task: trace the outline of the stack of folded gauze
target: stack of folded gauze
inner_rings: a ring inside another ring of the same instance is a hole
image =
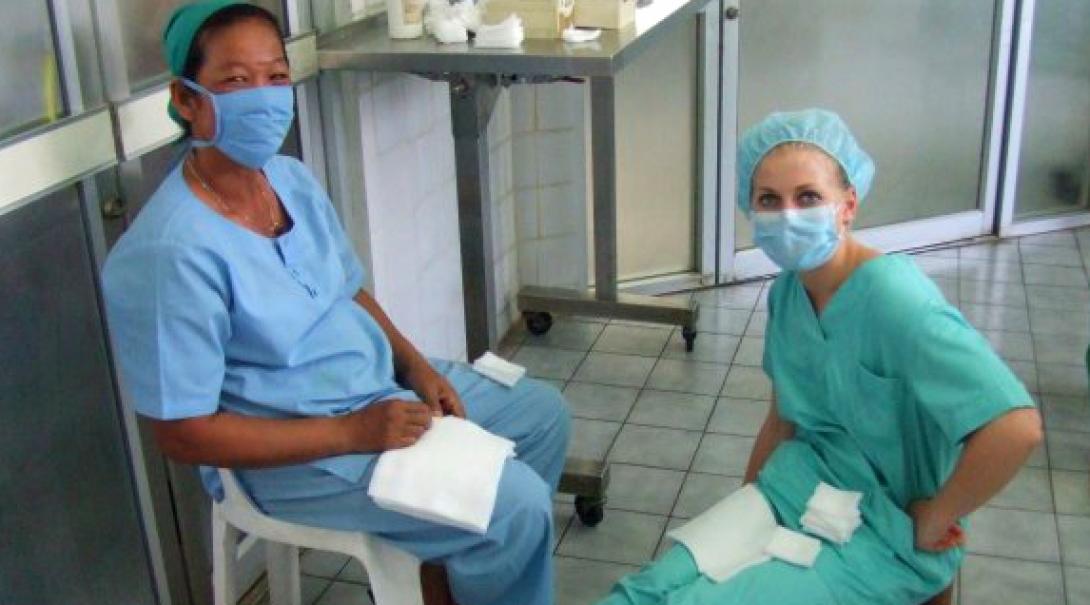
[[[514,455],[514,442],[490,433],[470,422],[453,416],[434,418],[430,428],[410,447],[386,451],[379,456],[367,493],[378,506],[413,517],[482,534],[486,533],[493,511],[504,461]]]
[[[519,48],[524,40],[525,34],[521,18],[512,13],[506,20],[494,25],[482,25],[477,28],[474,40],[474,45],[479,48]]]
[[[472,366],[474,370],[483,375],[510,388],[514,386],[526,373],[526,368],[507,361],[487,351],[481,357],[474,361]]]
[[[860,503],[863,495],[859,492],[840,490],[821,482],[808,502],[806,511],[802,517],[801,522],[804,530],[838,544],[847,543],[861,523]]]

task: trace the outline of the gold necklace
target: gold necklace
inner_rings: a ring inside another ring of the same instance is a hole
[[[191,154],[186,157],[185,165],[189,168],[190,172],[206,192],[212,197],[222,214],[235,214],[246,220],[252,226],[264,233],[268,232],[275,236],[281,230],[282,222],[275,216],[274,204],[267,202],[266,206],[268,210],[270,226],[261,225],[251,214],[229,207],[225,204],[221,195],[205,180],[197,169],[195,163],[195,156]],[[263,187],[262,195],[265,199],[269,199],[268,193]]]

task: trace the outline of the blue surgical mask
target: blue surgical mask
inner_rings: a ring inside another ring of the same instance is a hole
[[[209,97],[212,103],[215,119],[214,138],[210,141],[193,139],[192,144],[196,147],[214,146],[236,162],[254,169],[261,169],[280,149],[294,119],[294,100],[292,87],[284,85],[263,86],[216,94],[187,79],[182,79],[186,86]]]
[[[772,260],[784,270],[807,271],[820,267],[831,259],[840,244],[840,235],[837,223],[837,204],[825,204],[811,208],[753,213],[754,242]]]

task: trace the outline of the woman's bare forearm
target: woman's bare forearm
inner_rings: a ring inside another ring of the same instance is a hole
[[[163,453],[173,460],[184,463],[236,468],[257,468],[299,463],[349,452],[351,448],[340,419],[327,417],[290,419],[269,419],[223,412],[207,416],[177,420],[149,420]]]
[[[1043,439],[1040,415],[1036,409],[1026,408],[1012,411],[991,422],[970,436],[953,473],[933,500],[934,505],[951,519],[957,519],[969,514],[982,506],[995,495],[1012,479]]]
[[[744,478],[745,484],[754,482],[767,460],[779,445],[780,443],[793,437],[795,428],[793,424],[784,420],[779,415],[774,395],[769,412],[759,432],[749,459]]]

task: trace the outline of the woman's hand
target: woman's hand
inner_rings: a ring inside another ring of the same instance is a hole
[[[935,499],[914,501],[909,507],[909,513],[913,518],[915,526],[916,549],[931,552],[941,552],[965,545],[965,533],[957,523],[956,517],[942,510]]]
[[[432,416],[430,409],[420,402],[400,400],[385,400],[370,404],[354,412],[339,417],[347,446],[345,451],[363,453],[373,453],[410,446],[416,443],[431,424]]]
[[[461,418],[465,418],[464,408],[456,391],[447,379],[436,371],[427,361],[422,358],[404,373],[403,379],[406,385],[414,391],[436,416],[451,415]]]

